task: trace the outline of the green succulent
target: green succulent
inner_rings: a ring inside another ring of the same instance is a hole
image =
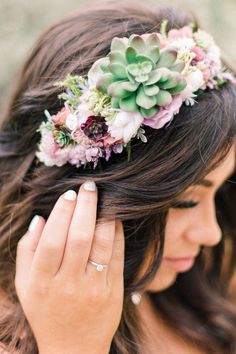
[[[54,130],[54,136],[55,140],[58,144],[60,147],[64,147],[74,143],[74,142],[71,138],[69,134],[65,129],[65,131],[61,130]]]
[[[100,70],[100,75],[97,75],[96,88],[111,96],[111,104],[112,108],[119,108],[127,112],[139,111],[143,117],[149,118],[155,115],[160,107],[172,103],[172,96],[179,93],[186,87],[187,83],[181,73],[185,66],[184,62],[177,61],[177,52],[173,49],[160,49],[160,42],[157,34],[154,33],[145,38],[141,36],[133,34],[128,38],[121,38],[115,37],[112,41],[111,46],[111,50],[107,57],[100,59],[99,64],[95,70]]]

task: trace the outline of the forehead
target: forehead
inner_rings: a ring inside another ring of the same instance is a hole
[[[236,144],[234,144],[227,155],[226,156],[217,167],[208,174],[206,175],[204,179],[210,180],[214,183],[215,181],[217,184],[218,180],[219,182],[223,181],[229,177],[234,171],[235,170],[236,156]]]

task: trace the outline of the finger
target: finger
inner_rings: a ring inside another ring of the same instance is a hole
[[[125,241],[123,225],[121,221],[117,219],[116,218],[115,230],[115,234],[112,252],[111,258],[107,273],[107,281],[112,284],[115,284],[116,282],[120,282],[120,280],[123,280],[124,266]]]
[[[82,184],[79,190],[77,201],[70,227],[60,270],[60,275],[64,276],[68,279],[69,277],[73,278],[78,275],[84,274],[94,235],[96,222],[97,208],[97,190],[96,186],[91,180]]]
[[[38,245],[43,229],[45,225],[45,220],[41,216],[35,215],[30,224],[27,232],[19,241],[17,246],[16,259],[15,285],[17,289],[20,287],[24,287],[28,280],[34,255]]]
[[[69,190],[65,193],[59,197],[55,205],[50,214],[46,223],[37,247],[33,261],[32,267],[33,277],[42,277],[43,275],[46,277],[50,277],[54,276],[57,272],[60,266],[62,259],[68,233],[69,228],[76,202],[77,194],[74,190]]]
[[[92,245],[88,259],[93,261],[99,264],[106,265],[108,266],[102,270],[102,274],[105,275],[109,266],[111,258],[114,239],[115,233],[115,219],[109,220],[99,219],[95,229],[95,234],[93,240]],[[86,275],[94,278],[98,277],[101,278],[100,272],[96,268],[96,266],[88,262],[86,269]]]

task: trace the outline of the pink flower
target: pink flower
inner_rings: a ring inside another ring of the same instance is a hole
[[[54,124],[59,125],[63,125],[65,122],[67,117],[71,112],[68,106],[64,107],[57,113],[58,114],[52,116],[51,118],[54,123]]]
[[[200,61],[203,61],[204,60],[206,56],[206,52],[204,50],[197,46],[196,46],[190,50],[196,54],[196,55],[194,59],[192,60],[198,62]]]
[[[109,147],[115,143],[121,143],[122,141],[122,139],[117,139],[108,134],[107,135],[99,139],[99,141],[102,141],[103,142],[103,146],[105,147]]]
[[[145,118],[143,124],[149,126],[153,128],[158,129],[162,128],[167,122],[171,121],[171,120],[175,114],[179,113],[179,110],[183,102],[182,99],[181,95],[175,95],[177,96],[173,96],[173,100],[172,101],[169,105],[161,107],[157,113],[153,118]]]
[[[41,131],[42,136],[41,137],[41,141],[39,145],[39,151],[36,152],[36,155],[40,161],[45,163],[44,164],[47,166],[61,166],[67,163],[68,158],[70,150],[70,147],[61,149],[56,143],[54,140],[52,131],[46,128]]]
[[[168,32],[168,40],[173,41],[177,39],[186,37],[188,38],[192,38],[193,33],[191,28],[189,26],[185,26],[179,29],[173,29]]]
[[[207,67],[205,67],[205,68],[201,70],[203,75],[203,78],[206,83],[210,80],[211,76],[211,72],[209,68]]]
[[[81,145],[85,147],[89,146],[93,144],[93,141],[88,138],[80,129],[76,129],[78,130],[73,131],[71,134],[72,139],[79,145]]]
[[[76,145],[76,146],[70,149],[68,161],[73,165],[75,165],[78,167],[82,166],[80,165],[86,163],[86,147],[85,147],[81,145]]]
[[[86,158],[88,162],[92,162],[90,161],[96,162],[98,160],[99,156],[102,156],[101,149],[98,147],[92,147],[86,150]]]

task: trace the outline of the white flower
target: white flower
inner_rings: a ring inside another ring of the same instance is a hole
[[[187,80],[187,85],[184,90],[180,93],[182,97],[183,101],[184,100],[197,96],[196,95],[192,93],[196,91],[203,85],[204,85],[204,81],[202,72],[199,69],[195,68],[195,70],[189,73],[185,76],[186,82]]]
[[[139,112],[128,112],[120,111],[109,124],[108,133],[109,131],[111,136],[117,139],[123,139],[123,140],[126,144],[131,138],[135,136],[144,118],[142,116]]]
[[[193,39],[192,38],[182,37],[184,38],[179,38],[174,41],[173,40],[170,44],[170,47],[175,49],[179,52],[181,50],[186,50],[190,51],[196,45]]]
[[[89,108],[89,104],[86,102],[82,102],[78,107],[77,112],[76,110],[77,122],[77,127],[80,128],[82,124],[86,122],[89,116],[93,116],[94,114]]]
[[[73,131],[77,129],[78,125],[78,120],[76,115],[71,113],[71,114],[68,115],[66,119],[65,124],[69,129]]]

